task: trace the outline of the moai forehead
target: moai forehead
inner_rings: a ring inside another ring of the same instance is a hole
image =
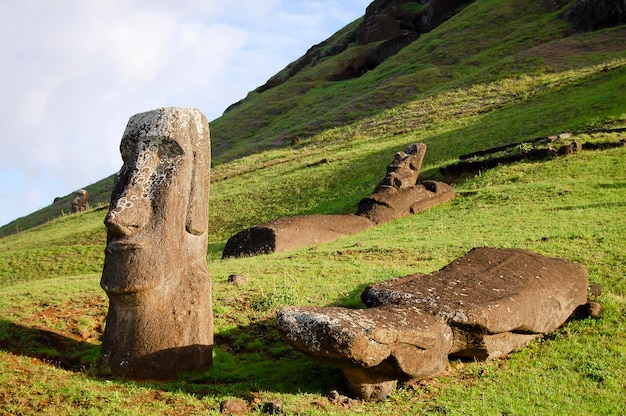
[[[162,108],[138,114],[130,118],[120,144],[120,150],[124,164],[120,171],[112,197],[112,203],[109,217],[110,223],[127,210],[136,209],[142,200],[162,205],[165,201],[158,201],[159,194],[169,189],[175,179],[181,195],[189,196],[186,225],[187,231],[193,234],[199,234],[206,230],[206,213],[208,202],[208,190],[210,159],[210,137],[208,123],[205,117],[199,110],[182,108]]]

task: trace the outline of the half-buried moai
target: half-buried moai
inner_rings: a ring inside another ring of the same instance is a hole
[[[453,199],[455,195],[454,189],[446,183],[435,181],[418,181],[418,177],[426,151],[426,144],[416,143],[406,147],[405,151],[396,152],[393,161],[388,165],[386,175],[376,187],[372,195],[359,201],[357,215],[306,215],[282,218],[240,231],[228,240],[223,251],[223,258],[273,253],[300,248],[306,246],[334,240],[338,238],[359,232],[380,224],[424,211],[432,207]]]
[[[207,368],[212,364],[213,324],[210,276],[206,264],[210,159],[210,133],[206,117],[199,110],[180,108],[161,108],[131,117],[122,138],[120,147],[123,163],[114,187],[109,211],[104,221],[108,232],[101,286],[108,296],[110,302],[101,351],[101,364],[115,375],[131,379],[170,379],[185,371]]]
[[[418,181],[418,177],[426,151],[426,145],[422,143],[408,145],[404,152],[397,152],[394,156],[394,160],[388,165],[386,175],[374,190],[373,194],[359,201],[357,215],[368,219],[377,225],[421,212],[454,198],[455,194],[454,189],[448,184],[437,181]]]

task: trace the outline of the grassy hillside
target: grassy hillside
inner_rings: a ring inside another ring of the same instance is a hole
[[[108,300],[98,284],[106,235],[102,222],[105,212],[98,209],[65,217],[0,239],[0,414],[218,414],[220,401],[242,397],[258,415],[269,401],[282,400],[285,414],[349,414],[355,412],[384,415],[425,414],[621,414],[626,376],[626,190],[626,148],[587,152],[545,161],[523,162],[460,178],[442,178],[439,169],[466,152],[570,130],[579,141],[617,140],[620,134],[584,133],[592,128],[626,126],[626,27],[572,35],[557,13],[538,8],[535,1],[479,1],[361,78],[341,82],[319,81],[304,94],[286,88],[305,85],[304,72],[281,86],[256,94],[212,124],[213,142],[218,151],[212,172],[208,264],[213,278],[216,346],[213,369],[168,383],[126,382],[98,372],[96,363]],[[358,295],[367,284],[407,274],[434,271],[476,246],[516,247],[580,262],[590,270],[590,282],[602,285],[602,318],[575,320],[505,360],[478,363],[453,361],[441,377],[403,387],[382,403],[332,402],[326,397],[331,390],[343,390],[339,370],[317,364],[285,345],[274,328],[275,313],[283,304],[361,306]],[[451,180],[458,195],[455,200],[420,214],[398,220],[334,242],[290,252],[250,258],[220,260],[226,239],[240,229],[282,216],[316,213],[351,213],[380,180],[394,152],[416,141],[428,146],[421,177]],[[249,278],[245,286],[230,285],[226,279],[234,272]],[[256,120],[260,126],[242,129],[246,134],[235,134],[237,127]],[[279,92],[290,98],[293,109],[280,100]],[[293,147],[289,138],[296,134],[302,137]]]

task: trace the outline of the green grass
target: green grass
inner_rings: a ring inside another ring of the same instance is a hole
[[[457,199],[429,211],[380,226],[362,233],[316,247],[259,257],[223,260],[209,253],[209,265],[214,283],[216,349],[214,367],[205,373],[189,375],[178,382],[160,384],[123,382],[99,375],[95,368],[98,340],[73,346],[85,371],[68,371],[44,363],[57,358],[44,341],[29,343],[29,350],[11,354],[2,353],[0,390],[25,399],[17,404],[3,397],[9,408],[32,414],[42,411],[45,403],[51,403],[57,414],[92,413],[166,414],[180,408],[190,412],[217,411],[221,400],[259,394],[262,401],[282,399],[289,414],[347,414],[349,410],[328,403],[325,397],[330,390],[342,388],[338,370],[317,364],[285,345],[273,327],[274,314],[281,305],[297,304],[358,306],[358,296],[365,285],[409,273],[434,271],[475,246],[518,247],[583,263],[590,271],[590,282],[603,285],[603,316],[597,320],[579,320],[502,361],[479,363],[452,362],[445,374],[433,380],[401,388],[383,403],[358,404],[350,410],[377,414],[429,414],[436,411],[454,414],[531,414],[544,413],[617,414],[626,376],[624,340],[626,304],[626,254],[623,250],[626,222],[621,214],[626,202],[626,173],[623,166],[626,148],[580,154],[543,162],[521,163],[495,169],[457,184]],[[103,315],[107,301],[98,286],[98,274],[35,280],[2,288],[0,342],[13,341],[17,328],[31,328],[31,337],[43,338],[36,328],[48,328],[56,322],[39,317],[40,311],[54,306],[59,312],[95,302]],[[235,287],[227,282],[228,274],[239,273],[248,276],[248,285]],[[21,384],[27,376],[30,383],[28,389]],[[71,314],[63,318],[70,327]]]
[[[517,1],[477,1],[446,23],[362,78],[343,82],[313,81],[314,87],[306,91],[305,72],[272,91],[289,99],[290,83],[298,81],[303,94],[290,96],[301,107],[290,114],[266,114],[252,98],[215,123],[212,142],[233,145],[220,134],[248,111],[250,119],[268,117],[269,124],[239,138],[232,151],[247,156],[225,163],[218,158],[212,170],[208,264],[214,284],[215,346],[213,368],[167,383],[125,382],[98,371],[97,360],[107,300],[99,285],[106,236],[103,209],[68,215],[0,239],[0,414],[33,414],[218,414],[220,401],[243,397],[259,415],[266,401],[282,399],[286,414],[353,414],[393,415],[416,414],[621,414],[626,386],[626,218],[626,148],[584,152],[566,157],[502,166],[471,177],[443,178],[438,170],[464,153],[570,130],[579,141],[618,140],[623,134],[585,133],[590,128],[626,126],[626,53],[623,48],[624,27],[562,38],[565,29],[557,15]],[[582,263],[588,268],[590,282],[603,286],[601,318],[576,320],[503,360],[484,362],[452,361],[443,376],[402,387],[383,402],[336,405],[325,398],[331,390],[343,391],[341,374],[336,368],[319,365],[286,345],[275,329],[275,314],[283,304],[361,307],[359,296],[365,285],[411,273],[435,271],[476,246],[521,248]],[[221,252],[227,239],[243,228],[288,215],[354,213],[359,200],[372,192],[395,152],[418,140],[429,146],[420,177],[451,180],[457,193],[455,200],[420,213],[330,243],[266,256],[221,260]],[[290,126],[305,133],[297,144],[251,153],[249,149],[266,147],[265,138],[291,135]],[[479,21],[507,21],[507,27],[489,28],[481,38]],[[233,272],[245,275],[249,283],[237,287],[226,281]],[[107,195],[111,178],[95,184],[93,194]],[[476,50],[468,50],[459,30],[472,35]],[[23,219],[36,224],[41,213]],[[255,94],[271,100],[270,90]],[[504,38],[496,46],[489,37]]]

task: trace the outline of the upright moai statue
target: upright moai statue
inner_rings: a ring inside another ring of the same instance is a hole
[[[131,117],[122,138],[120,147],[123,163],[112,194],[110,208],[104,222],[108,231],[101,287],[107,293],[110,302],[101,351],[101,363],[116,375],[131,379],[172,379],[182,372],[210,367],[212,358],[213,328],[211,282],[206,264],[210,162],[210,133],[206,117],[199,110],[179,108],[161,108]]]
[[[72,213],[76,213],[84,211],[88,208],[88,191],[84,189],[80,189],[75,193],[71,203],[72,209],[71,208]]]

